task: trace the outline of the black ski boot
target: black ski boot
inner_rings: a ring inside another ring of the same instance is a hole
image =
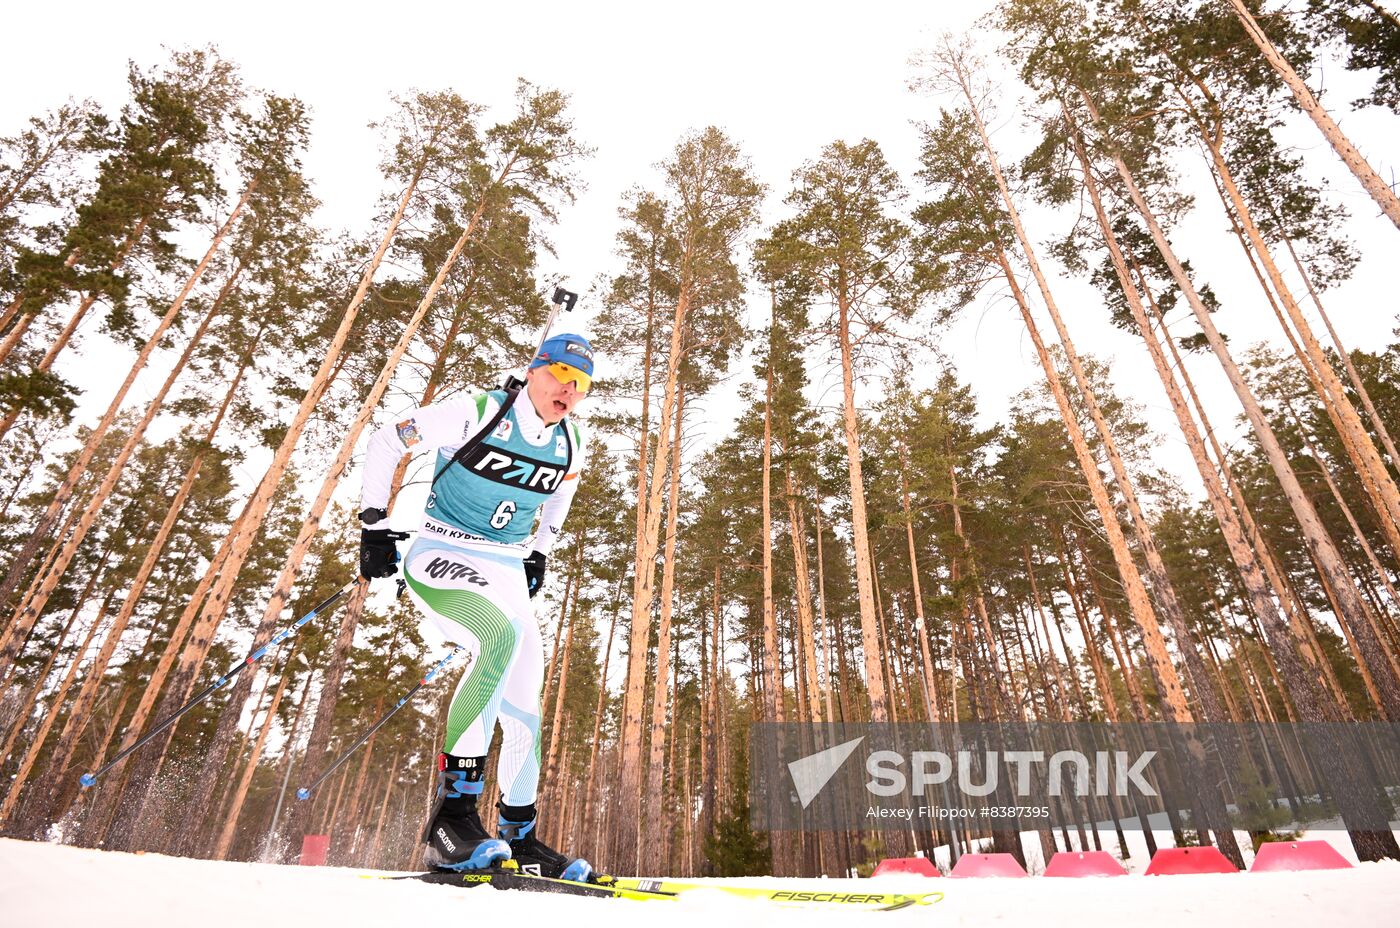
[[[498,836],[508,842],[512,859],[517,862],[521,872],[541,876],[580,882],[592,882],[593,870],[587,860],[566,857],[541,842],[536,833],[537,810],[535,805],[515,807],[499,802]]]
[[[429,866],[437,869],[458,871],[483,869],[509,859],[511,855],[510,846],[504,841],[493,838],[486,832],[478,814],[477,801],[482,791],[485,757],[464,758],[440,753],[437,798],[423,839],[429,846],[426,859]]]

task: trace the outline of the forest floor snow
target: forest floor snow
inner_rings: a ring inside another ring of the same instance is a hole
[[[872,880],[782,880],[793,888],[943,892],[946,898],[934,905],[893,912],[814,911],[706,894],[671,903],[582,898],[364,879],[365,871],[348,868],[281,866],[102,851],[0,838],[0,927],[83,925],[104,928],[180,926],[375,926],[432,925],[462,928],[510,924],[547,928],[554,925],[653,928],[663,919],[665,928],[715,927],[715,921],[778,928],[877,923],[883,925],[1025,925],[1043,928],[1124,925],[1134,928],[1224,926],[1345,926],[1351,928],[1400,924],[1400,862],[1367,863],[1348,870],[1075,880],[1048,878],[955,880],[890,875]],[[772,877],[734,881],[750,885],[772,885]]]

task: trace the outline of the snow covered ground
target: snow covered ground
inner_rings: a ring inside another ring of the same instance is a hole
[[[717,920],[775,928],[862,924],[1033,925],[1039,928],[1093,924],[1148,926],[1345,926],[1355,928],[1400,924],[1400,862],[1373,863],[1339,871],[1097,879],[962,880],[884,877],[876,881],[792,880],[790,886],[921,892],[937,889],[946,894],[939,904],[893,912],[817,912],[707,895],[666,903],[560,897],[365,879],[359,870],[223,862],[95,851],[58,845],[0,839],[0,927],[88,925],[102,927],[187,925],[268,928],[275,926],[447,925],[464,927],[501,924],[535,926],[604,924],[614,928],[679,928],[714,927]],[[741,881],[768,885],[771,879]]]

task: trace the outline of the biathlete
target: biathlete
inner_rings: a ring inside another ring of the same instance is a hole
[[[547,337],[529,366],[525,386],[516,393],[500,390],[422,408],[375,432],[369,440],[362,491],[360,572],[367,579],[394,576],[400,559],[395,544],[409,535],[389,529],[387,509],[394,471],[405,455],[436,451],[435,474],[418,534],[403,561],[403,579],[423,618],[425,632],[465,647],[471,658],[451,700],[439,768],[437,798],[424,834],[431,866],[454,870],[481,869],[513,857],[523,871],[545,876],[588,880],[590,865],[557,852],[540,840],[537,825],[543,647],[530,600],[542,588],[547,561],[575,494],[587,447],[585,432],[568,416],[592,386],[593,354],[587,339],[569,334]],[[501,794],[496,838],[487,833],[476,806],[484,787],[486,757],[497,722],[504,737],[496,770]]]

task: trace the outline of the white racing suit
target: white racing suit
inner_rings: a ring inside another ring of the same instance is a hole
[[[371,435],[367,452],[362,507],[386,510],[394,470],[405,453],[436,450],[435,475],[419,532],[403,561],[407,588],[423,616],[425,638],[451,641],[467,649],[469,662],[450,703],[443,751],[461,757],[486,756],[498,720],[504,737],[496,774],[505,804],[522,807],[535,802],[540,770],[540,702],[543,672],[543,646],[529,597],[522,561],[533,549],[547,555],[555,543],[577,487],[585,450],[584,434],[569,420],[545,426],[523,388],[504,418],[462,463],[452,463],[452,455],[491,421],[506,397],[502,390],[423,408]]]

